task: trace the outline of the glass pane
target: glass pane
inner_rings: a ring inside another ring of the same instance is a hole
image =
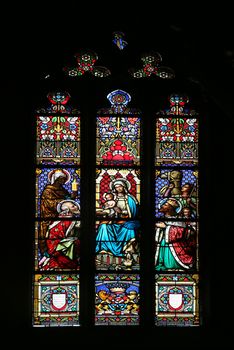
[[[96,226],[97,233],[96,240],[96,269],[101,270],[130,270],[139,269],[139,243],[140,237],[139,226],[139,221],[135,220],[127,221],[121,220],[123,221],[97,221]]]
[[[97,165],[101,165],[106,166],[106,165],[127,166],[139,165],[140,161],[140,118],[137,116],[132,116],[130,117],[117,115],[113,116],[106,115],[104,116],[97,117],[97,128],[96,130],[97,134],[96,161]]]
[[[166,221],[162,222],[158,222],[155,224],[156,228],[155,235],[155,267],[156,271],[189,271],[193,270],[198,269],[198,256],[197,252],[198,244],[198,226],[196,222],[186,221],[181,222],[177,221]]]
[[[79,164],[80,154],[80,116],[74,116],[64,115],[60,116],[56,115],[50,115],[46,116],[39,115],[37,118],[37,150],[36,155],[38,164],[55,164],[59,163],[68,164],[73,164],[71,163]]]
[[[156,124],[156,139],[160,142],[177,142],[175,143],[191,142],[193,143],[198,141],[198,123],[196,118],[186,118],[171,117],[167,118],[161,118],[157,119]]]
[[[88,72],[96,77],[103,78],[108,76],[111,75],[111,71],[106,67],[102,66],[96,66],[95,63],[98,59],[98,55],[94,52],[89,50],[84,50],[86,51],[81,51],[75,54],[74,57],[76,57],[77,65],[76,67],[71,67],[67,66],[63,68],[64,71],[68,76],[73,77],[79,77],[83,75]]]
[[[73,168],[60,169],[56,168],[44,168],[36,170],[36,216],[43,218],[53,218],[65,216],[68,217],[79,217],[80,213],[80,170]]]
[[[182,169],[170,170],[162,169],[160,170],[156,170],[155,177],[155,190],[156,194],[155,201],[155,213],[157,218],[161,218],[170,216],[176,218],[184,218],[188,217],[194,219],[198,217],[198,170]]]
[[[198,285],[198,275],[180,274],[165,274],[163,275],[156,275],[155,283],[156,291],[155,316],[155,322],[157,326],[199,326],[199,308]]]
[[[160,118],[156,120],[156,165],[164,164],[170,166],[178,164],[185,166],[192,166],[198,163],[198,122],[196,118]]]
[[[138,211],[139,207],[140,197],[140,171],[133,169],[97,169],[96,171],[97,175],[96,180],[96,215],[99,217],[117,218],[126,219],[133,219],[139,215]]]
[[[139,289],[140,275],[126,274],[96,274],[95,279],[96,298],[95,305],[96,312],[95,321],[95,325],[139,325],[139,300],[140,296]]]
[[[56,221],[44,221],[36,222],[35,229],[35,270],[43,271],[68,270],[78,270],[80,262],[80,221],[71,221],[70,219],[60,218]]]
[[[75,274],[63,275],[39,275],[35,275],[34,284],[34,303],[33,326],[49,327],[54,326],[79,326],[79,275]]]

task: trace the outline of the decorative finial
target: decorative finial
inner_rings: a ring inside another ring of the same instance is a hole
[[[170,112],[171,114],[180,115],[184,114],[184,106],[189,102],[189,98],[187,96],[183,95],[175,94],[171,94],[169,98],[170,104]]]
[[[70,97],[69,93],[65,92],[58,91],[56,92],[51,92],[47,94],[47,97],[49,100],[53,105],[60,104],[65,105],[68,101],[70,98]]]
[[[112,110],[113,108],[116,113],[123,113],[123,112],[126,108],[127,104],[131,101],[131,96],[126,92],[122,90],[118,89],[118,90],[113,91],[107,95],[107,98],[110,102],[112,106]]]
[[[66,105],[70,98],[70,94],[66,92],[56,91],[58,92],[51,92],[47,94],[47,97],[51,104],[51,112],[56,113],[56,112],[60,112],[64,113],[65,112],[69,109]]]

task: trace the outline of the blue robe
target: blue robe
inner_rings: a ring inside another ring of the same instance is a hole
[[[131,220],[120,224],[121,223],[106,224],[104,223],[99,225],[96,241],[96,253],[102,251],[111,252],[115,256],[124,256],[124,252],[123,249],[126,244],[131,240],[136,238],[136,231],[139,226],[139,221],[135,220]],[[133,219],[137,216],[138,207],[134,199],[131,195],[128,195],[128,203],[129,209],[131,213],[131,219]]]

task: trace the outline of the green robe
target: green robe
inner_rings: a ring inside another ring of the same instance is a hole
[[[164,271],[170,269],[181,269],[181,267],[177,262],[172,254],[168,243],[166,243],[164,237],[160,243],[159,253],[158,260],[156,267],[156,270],[159,271]]]

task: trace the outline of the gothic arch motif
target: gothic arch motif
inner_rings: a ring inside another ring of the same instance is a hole
[[[50,327],[94,325],[143,326],[145,308],[140,307],[145,300],[144,270],[147,258],[145,240],[155,237],[150,257],[153,282],[150,287],[154,292],[154,312],[147,310],[156,327],[196,326],[200,325],[199,300],[199,232],[200,228],[199,209],[199,115],[188,107],[189,97],[175,93],[169,96],[169,106],[157,112],[156,117],[145,115],[139,102],[137,108],[131,107],[131,94],[119,88],[107,93],[108,107],[96,107],[96,117],[87,112],[88,124],[82,124],[83,113],[86,114],[86,108],[79,110],[69,104],[74,94],[61,90],[49,92],[47,96],[50,105],[35,111],[36,126],[35,185],[35,222],[33,290],[33,327]],[[81,50],[75,55],[76,66],[63,68],[65,77],[80,77],[84,75],[100,78],[105,83],[111,80],[114,69],[96,65],[99,56],[92,50]],[[174,79],[175,73],[172,68],[161,66],[162,58],[158,52],[149,52],[141,55],[142,66],[125,72],[130,80],[154,76],[169,81]],[[86,315],[82,303],[85,299],[82,284],[85,274],[90,275],[88,290],[96,290],[92,295],[94,311]],[[111,43],[124,53],[128,46],[123,32],[115,31]],[[149,136],[154,159],[149,160],[145,153],[148,134],[153,132],[146,129],[145,124],[155,128],[154,137]],[[92,125],[91,135],[96,130],[96,140],[82,140],[88,133],[85,125]],[[90,213],[82,212],[86,197],[82,185],[87,189],[87,198],[95,203],[89,203]],[[88,160],[94,176],[88,177],[83,170]],[[84,263],[87,251],[93,262],[93,266]],[[87,157],[81,145],[88,148],[95,157]],[[147,205],[154,207],[153,213],[147,212]],[[148,224],[142,213],[151,216]],[[83,82],[88,80],[77,79],[80,89]],[[144,195],[143,190],[148,193],[154,187],[154,193]],[[154,174],[153,185],[150,181],[150,173]],[[91,314],[96,316],[91,320]]]

